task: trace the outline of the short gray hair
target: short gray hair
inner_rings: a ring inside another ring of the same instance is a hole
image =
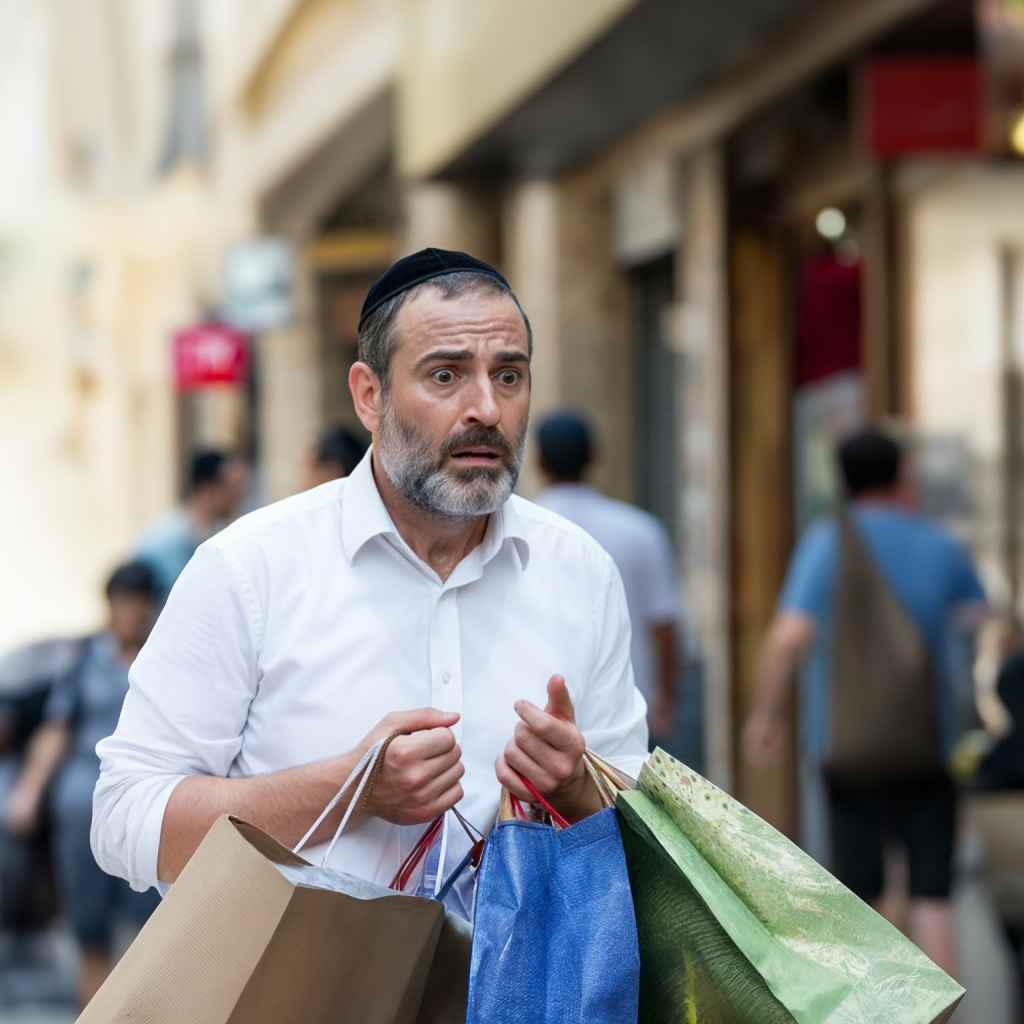
[[[436,290],[444,298],[455,298],[465,294],[504,294],[511,298],[522,317],[527,333],[529,354],[533,349],[533,333],[529,320],[518,299],[510,289],[491,276],[473,271],[455,271],[422,282],[390,298],[368,317],[359,335],[358,358],[370,367],[379,379],[383,390],[387,391],[390,380],[390,359],[397,342],[396,331],[397,314],[404,302],[419,295],[427,288]]]

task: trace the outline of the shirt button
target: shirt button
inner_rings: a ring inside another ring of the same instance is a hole
[[[441,678],[442,683],[447,684],[450,682],[451,678],[450,673],[446,671],[442,673]]]

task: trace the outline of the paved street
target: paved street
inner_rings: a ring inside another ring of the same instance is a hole
[[[15,950],[8,944],[0,948],[0,1019],[6,1024],[73,1024],[76,1017],[73,993],[74,983],[74,953],[69,936],[61,928],[25,948]]]

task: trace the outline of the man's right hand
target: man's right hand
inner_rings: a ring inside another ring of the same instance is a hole
[[[367,749],[379,740],[398,734],[386,749],[384,760],[368,798],[366,807],[367,813],[398,825],[410,825],[428,823],[458,803],[464,797],[460,781],[465,771],[452,728],[461,717],[456,713],[425,708],[388,714],[365,739],[362,749]]]

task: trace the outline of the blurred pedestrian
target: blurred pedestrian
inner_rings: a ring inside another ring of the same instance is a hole
[[[951,973],[956,968],[950,897],[955,820],[955,788],[945,768],[956,737],[954,694],[947,658],[950,630],[980,619],[986,597],[967,552],[947,534],[914,511],[914,498],[902,453],[895,440],[875,430],[863,430],[840,443],[837,457],[849,504],[836,517],[816,523],[801,540],[792,558],[775,618],[764,641],[753,712],[745,727],[744,746],[748,760],[759,765],[777,760],[782,751],[786,697],[796,669],[806,654],[811,656],[803,729],[810,759],[823,768],[831,820],[833,871],[855,893],[878,907],[884,889],[884,845],[890,839],[905,849],[909,866],[910,936],[931,959]],[[887,701],[869,688],[885,673],[893,688],[920,684],[920,701],[901,720],[883,722],[890,739],[879,755],[902,757],[901,744],[930,729],[935,749],[933,765],[912,775],[884,767],[873,774],[836,767],[837,740]],[[840,693],[839,677],[849,678],[851,666],[873,658],[873,668],[852,681],[864,691],[860,698],[846,686],[841,690],[855,701],[843,718],[831,714]],[[893,638],[898,636],[898,647],[912,655],[898,665]],[[893,673],[919,671],[920,678],[901,678]],[[868,578],[875,589],[852,592]]]
[[[984,753],[971,781],[974,788],[981,790],[1024,790],[1024,630],[1013,615],[1001,614],[991,618],[982,630],[978,642],[978,656],[975,667],[978,713],[990,737],[991,745]]]
[[[248,473],[245,464],[238,456],[216,449],[196,451],[190,462],[184,504],[143,530],[136,546],[136,556],[147,563],[154,571],[161,600],[165,599],[178,576],[202,542],[238,515],[245,497]]]
[[[678,695],[681,604],[675,562],[668,534],[656,517],[639,508],[606,496],[584,481],[594,458],[593,434],[587,420],[575,411],[563,410],[544,417],[537,430],[541,471],[549,486],[538,497],[536,502],[582,527],[612,556],[622,578],[632,626],[631,657],[635,683],[647,702],[649,727],[653,738],[667,737],[674,729]]]
[[[521,466],[530,405],[532,337],[527,316],[499,271],[464,253],[427,249],[396,262],[370,289],[360,317],[360,357],[348,376],[355,409],[373,437],[372,453],[349,476],[249,514],[202,546],[185,570],[132,672],[132,685],[116,733],[101,743],[102,775],[96,791],[93,848],[104,867],[139,886],[172,884],[219,814],[233,812],[294,847],[368,749],[395,733],[358,813],[332,850],[328,866],[386,885],[427,824],[457,804],[466,818],[486,828],[496,818],[501,785],[526,802],[533,799],[524,777],[571,822],[600,810],[601,798],[582,757],[587,746],[633,775],[648,753],[643,704],[629,669],[628,609],[613,560],[583,530],[513,494]],[[440,883],[473,845],[461,828],[446,826],[424,874]],[[312,842],[324,845],[340,823],[340,804],[320,826]],[[447,895],[464,912],[472,906],[472,876]]]
[[[307,479],[307,487],[311,488],[329,481],[346,477],[353,471],[365,453],[366,445],[356,437],[354,433],[337,424],[326,429],[319,437],[314,447],[312,460]]]
[[[28,835],[40,828],[48,800],[53,836],[59,905],[69,923],[80,950],[78,997],[84,1007],[110,972],[113,928],[120,919],[141,926],[159,900],[156,892],[134,893],[126,883],[102,872],[89,849],[93,793],[101,768],[95,745],[115,730],[128,687],[128,670],[150,633],[156,606],[156,578],[149,566],[136,560],[117,567],[107,582],[108,625],[86,641],[79,662],[53,685],[44,713],[44,721],[29,743],[24,765],[4,812],[7,829],[16,835]]]

